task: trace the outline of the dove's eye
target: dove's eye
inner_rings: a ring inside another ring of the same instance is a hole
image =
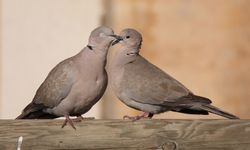
[[[126,36],[126,39],[130,38],[130,36]]]

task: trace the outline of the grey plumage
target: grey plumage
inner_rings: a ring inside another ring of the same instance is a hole
[[[41,85],[37,91],[33,100],[23,111],[21,115],[16,118],[19,119],[38,119],[55,118],[63,116],[67,117],[65,123],[69,122],[74,128],[73,124],[69,118],[69,116],[80,116],[90,110],[93,105],[102,97],[107,86],[107,74],[105,69],[107,52],[111,44],[115,39],[112,29],[105,27],[99,27],[92,31],[89,40],[88,45],[76,55],[65,60],[60,63],[50,72],[45,80]]]
[[[152,117],[154,113],[156,114],[168,111],[172,111],[191,114],[202,114],[206,115],[210,112],[227,118],[233,119],[237,119],[238,117],[223,111],[211,105],[212,101],[204,97],[194,95],[193,93],[182,84],[172,77],[154,65],[149,62],[139,54],[140,46],[141,48],[142,37],[140,33],[133,29],[126,29],[121,32],[120,36],[123,40],[120,41],[121,48],[117,50],[112,63],[111,72],[111,81],[113,89],[118,98],[128,106],[147,113]],[[145,115],[136,118],[146,117]]]

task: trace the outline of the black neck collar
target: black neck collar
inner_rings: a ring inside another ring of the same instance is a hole
[[[86,46],[91,50],[93,50],[93,47],[89,45]]]

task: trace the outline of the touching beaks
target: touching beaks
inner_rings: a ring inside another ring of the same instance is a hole
[[[122,40],[124,39],[120,36],[114,34],[109,36],[116,38],[118,40]]]
[[[120,36],[116,35],[110,35],[110,36],[115,38],[116,39],[112,42],[112,46],[118,43],[122,40],[124,39]]]

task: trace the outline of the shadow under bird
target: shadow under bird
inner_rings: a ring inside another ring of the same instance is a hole
[[[93,105],[102,97],[106,89],[108,80],[106,71],[105,69],[108,50],[111,45],[116,39],[116,35],[114,35],[113,30],[107,27],[102,27],[97,28],[91,32],[87,46],[82,49],[79,53],[74,56],[67,59],[61,62],[52,69],[48,75],[45,80],[38,89],[34,97],[32,102],[25,107],[21,115],[20,115],[15,119],[51,119],[64,116],[66,118],[62,126],[63,127],[69,122],[71,126],[75,129],[73,121],[81,121],[84,117],[80,116],[90,110]],[[77,116],[77,119],[70,119],[69,115],[70,116]]]
[[[137,120],[143,118],[152,118],[154,114],[162,113],[167,111],[171,111],[190,114],[198,114],[207,115],[210,113],[216,114],[230,119],[239,119],[238,117],[222,110],[216,107],[211,105],[212,101],[207,98],[195,95],[181,83],[148,61],[139,54],[142,42],[142,35],[137,31],[133,29],[125,29],[120,33],[120,37],[116,42],[120,42],[121,48],[117,50],[115,55],[111,64],[111,80],[112,88],[117,97],[124,103],[128,106],[133,108],[144,112],[143,114],[135,117],[125,116],[123,117],[133,120]]]

